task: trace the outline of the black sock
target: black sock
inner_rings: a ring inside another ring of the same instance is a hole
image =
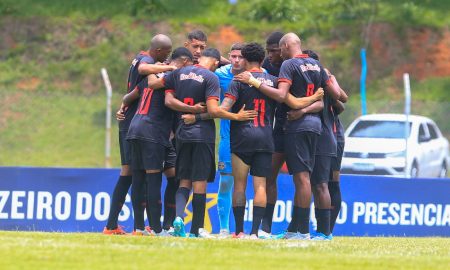
[[[298,231],[303,234],[305,234],[309,233],[309,228],[310,212],[310,208],[299,208],[299,214],[298,212],[299,218],[299,224]]]
[[[330,233],[330,221],[331,209],[318,209],[318,213],[317,213],[319,218],[317,220],[317,232],[322,233],[326,235],[329,235]]]
[[[271,233],[271,229],[272,225],[273,217],[274,212],[275,204],[273,204],[267,203],[266,206],[264,216],[262,222],[261,229],[266,232],[269,233]]]
[[[198,235],[198,232],[199,228],[203,228],[204,224],[205,211],[206,201],[206,194],[201,194],[195,193],[194,192],[192,201],[193,215],[192,223],[190,233],[193,234]]]
[[[184,217],[184,213],[187,202],[189,198],[190,189],[184,187],[180,187],[177,191],[175,196],[176,202],[176,216],[179,217]]]
[[[259,228],[261,224],[262,219],[265,213],[265,207],[255,206],[253,206],[253,217],[251,234],[255,234],[257,235]]]
[[[109,215],[106,227],[110,230],[116,229],[118,226],[118,217],[125,201],[125,199],[132,182],[132,176],[119,176],[119,178],[114,189],[112,196]]]
[[[156,173],[146,173],[147,195],[147,207],[150,213],[150,225],[152,229],[155,233],[160,233],[162,229],[160,220],[162,211],[161,194],[162,175],[161,171]]]
[[[330,181],[328,184],[329,194],[330,192],[331,203],[332,209],[331,207],[330,227],[330,231],[333,232],[334,227],[341,208],[342,199],[341,196],[340,183],[335,181]]]
[[[168,178],[167,179],[167,183],[164,196],[164,215],[163,228],[166,230],[170,229],[172,225],[175,218],[176,206],[175,195],[177,191],[179,183],[175,177],[170,177]]]
[[[290,223],[289,224],[287,231],[290,232],[298,232],[299,224],[300,221],[299,216],[300,211],[298,210],[300,209],[299,207],[294,205],[292,211],[292,218]]]
[[[243,232],[244,222],[245,206],[237,206],[233,207],[233,212],[235,220],[235,234],[237,235],[242,232]]]
[[[131,196],[133,208],[134,218],[134,229],[144,230],[145,226],[144,221],[144,215],[146,203],[145,200],[146,200],[145,193],[146,193],[145,186],[145,171],[139,170],[134,170],[132,177]]]

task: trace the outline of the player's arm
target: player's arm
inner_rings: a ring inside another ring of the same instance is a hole
[[[290,121],[295,120],[300,118],[304,115],[310,113],[317,113],[323,110],[324,106],[323,100],[319,100],[308,106],[304,108],[297,110],[292,110],[287,113],[287,119]]]
[[[231,108],[235,101],[228,97],[225,97],[223,102],[221,102],[225,104],[223,106],[219,106],[218,100],[214,99],[207,99],[207,110],[211,117],[215,118],[219,118],[231,120],[236,121],[247,121],[252,120],[257,116],[257,112],[253,110],[245,110],[245,104],[238,113],[233,113],[229,112],[230,108]]]
[[[269,86],[265,84],[253,77],[251,73],[247,71],[246,71],[239,74],[234,77],[234,80],[251,85],[256,88],[264,94],[272,99],[276,100],[278,102],[284,102],[287,98],[288,93],[289,95],[289,90],[290,86],[288,83],[284,82],[279,82],[278,87],[279,88],[276,88]]]
[[[154,64],[144,63],[140,63],[138,69],[138,71],[140,75],[144,75],[155,74],[163,72],[175,70],[177,67],[175,66],[163,64]]]
[[[136,86],[133,90],[125,95],[124,96],[122,101],[122,105],[124,105],[126,107],[130,105],[136,100],[140,97],[139,88],[137,87]]]
[[[322,100],[324,94],[324,90],[320,87],[312,96],[299,98],[294,97],[293,95],[289,93],[285,102],[285,104],[289,106],[292,109],[301,109],[306,107],[310,105],[319,100]]]
[[[233,113],[229,112],[235,102],[235,100],[226,96],[219,107],[217,100],[211,99],[207,101],[208,112],[199,114],[188,114],[182,115],[182,120],[183,118],[185,124],[193,124],[198,121],[211,119],[215,118],[219,118],[237,121],[247,121],[252,120],[257,116],[257,112],[253,110],[245,110],[245,104],[238,113]]]
[[[165,87],[165,84],[164,77],[158,78],[156,75],[152,74],[148,76],[148,86],[153,89],[160,89]]]
[[[344,103],[346,103],[348,100],[348,96],[344,90],[342,89],[337,81],[336,77],[332,74],[331,73],[328,69],[324,68],[325,73],[327,74],[331,83],[338,89],[339,93],[340,94],[339,99],[335,99],[335,100],[339,100]]]
[[[235,76],[235,79],[241,82],[251,85],[256,88],[264,94],[269,97],[279,102],[286,103],[290,108],[295,109],[300,109],[308,106],[318,100],[321,100],[324,94],[324,91],[318,91],[313,95],[309,97],[304,97],[298,98],[289,93],[290,83],[282,81],[278,83],[278,89],[267,85],[254,78],[250,72],[245,72]]]
[[[202,103],[198,103],[192,106],[184,103],[177,99],[175,96],[173,91],[167,91],[166,89],[165,98],[165,106],[166,106],[175,111],[195,114],[196,113],[201,113],[206,111],[205,105]]]
[[[345,109],[345,104],[342,102],[338,100],[333,104],[333,108],[337,115],[341,114]]]

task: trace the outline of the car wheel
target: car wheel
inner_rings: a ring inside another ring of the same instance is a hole
[[[447,176],[448,171],[447,170],[447,166],[445,162],[446,161],[443,161],[439,174],[439,176],[437,177],[442,178],[446,178]]]
[[[415,160],[414,162],[411,169],[410,173],[410,177],[413,178],[417,178],[419,174],[419,169],[417,164]]]

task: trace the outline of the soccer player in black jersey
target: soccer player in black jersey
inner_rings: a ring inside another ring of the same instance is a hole
[[[305,114],[300,118],[292,121],[287,121],[284,127],[285,136],[285,151],[286,159],[289,171],[293,176],[296,190],[294,198],[294,206],[292,219],[285,236],[286,238],[309,239],[309,224],[311,193],[310,175],[314,166],[315,149],[317,143],[317,139],[320,134],[322,129],[320,117],[318,113],[323,109],[323,101],[319,100],[310,105],[303,106],[301,110],[308,108],[312,108],[309,113]],[[303,97],[312,97],[319,88],[323,88],[334,97],[339,98],[339,92],[329,80],[327,75],[319,62],[302,53],[300,39],[295,33],[287,33],[280,41],[280,45],[282,57],[286,59],[281,66],[279,79],[278,90],[260,83],[252,79],[248,81],[265,94],[285,103],[289,107],[295,109],[289,103],[291,96],[298,98]]]
[[[148,78],[144,78],[135,88],[135,89],[124,97],[123,102],[125,105],[129,105],[140,97],[138,109],[130,124],[127,139],[131,143],[133,178],[137,178],[133,183],[133,190],[140,190],[146,188],[147,206],[150,213],[150,217],[149,221],[152,229],[157,236],[168,236],[167,226],[163,232],[160,221],[161,215],[161,182],[162,180],[161,171],[164,170],[165,174],[174,176],[174,168],[176,155],[173,153],[174,149],[169,139],[173,120],[173,114],[171,110],[165,106],[164,89],[153,89],[148,86]],[[186,48],[182,47],[176,49],[173,53],[171,58],[173,65],[180,67],[192,64],[192,55]],[[139,209],[135,210],[135,227],[141,230],[144,225],[143,216],[138,213]],[[165,202],[168,201],[174,204],[175,196],[175,192],[169,195],[167,191],[165,195],[172,198],[165,198]],[[174,221],[170,214],[165,211],[164,223],[168,224],[167,220]],[[172,182],[176,183],[175,179],[168,178],[168,187]],[[165,74],[157,74],[162,77]]]
[[[137,109],[138,104],[135,102],[126,107],[123,104],[117,113],[117,117],[119,121],[119,141],[121,157],[121,172],[113,193],[107,225],[104,229],[103,234],[123,234],[125,233],[117,224],[119,214],[124,203],[126,195],[132,182],[130,163],[130,145],[126,140],[126,136],[131,120]],[[157,65],[156,62],[163,62],[170,53],[172,47],[172,43],[169,37],[164,35],[158,34],[152,38],[149,50],[140,52],[133,60],[129,70],[127,92],[132,91],[140,81],[146,77],[146,75],[153,73],[154,74],[174,69],[176,67],[165,65]]]
[[[332,208],[330,194],[328,187],[330,179],[332,161],[336,156],[336,141],[334,133],[335,126],[334,123],[334,115],[332,105],[335,102],[333,98],[338,96],[326,92],[323,100],[324,104],[324,108],[320,114],[322,125],[322,131],[317,141],[314,165],[311,176],[312,190],[314,195],[315,213],[317,221],[317,232],[313,239],[318,240],[331,240],[330,221]],[[341,94],[342,91],[333,77],[329,77],[331,82],[335,87],[339,94],[339,98],[344,99],[346,95],[345,93]],[[319,61],[318,55],[314,52],[309,50],[302,51],[315,60]],[[298,114],[296,119],[290,115],[290,120],[299,119]],[[326,74],[331,76],[326,69],[324,69]],[[308,108],[305,108],[304,112],[308,112]]]
[[[245,235],[243,229],[246,198],[245,194],[247,183],[247,179],[249,171],[253,178],[254,192],[252,228],[250,234],[252,238],[257,238],[259,229],[264,213],[266,205],[266,178],[271,174],[271,167],[272,155],[274,148],[272,134],[273,119],[276,102],[259,91],[250,85],[233,80],[225,96],[233,100],[232,105],[232,112],[237,112],[244,106],[248,109],[254,110],[259,114],[251,121],[240,122],[236,121],[231,121],[230,136],[234,182],[233,199],[233,211],[236,225],[235,238],[241,238]],[[249,43],[243,47],[241,53],[245,60],[246,70],[252,73],[253,77],[266,84],[273,87],[277,87],[277,78],[264,72],[261,68],[261,64],[264,59],[265,53],[263,47],[256,43]]]
[[[257,235],[261,238],[271,238],[271,232],[274,209],[277,199],[277,177],[280,170],[285,161],[284,153],[283,130],[283,126],[286,119],[286,112],[282,107],[282,103],[277,103],[275,111],[275,116],[273,132],[274,148],[274,152],[272,155],[272,170],[271,175],[267,178],[266,182],[267,202],[264,216],[262,221],[261,230]],[[283,61],[279,44],[280,39],[285,35],[281,32],[273,32],[268,37],[266,41],[266,48],[267,56],[264,60],[262,66],[271,75],[278,77],[281,65]]]

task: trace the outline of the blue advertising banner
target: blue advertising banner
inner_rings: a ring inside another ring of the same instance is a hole
[[[119,169],[88,169],[0,167],[0,230],[22,230],[76,232],[101,232],[106,223],[110,204],[110,197],[119,174]],[[450,179],[406,179],[387,177],[344,175],[340,178],[343,199],[342,208],[333,234],[351,236],[441,236],[450,237]],[[273,234],[285,230],[291,218],[292,204],[294,189],[291,175],[280,174],[278,178],[279,188],[273,221]],[[219,230],[217,210],[218,175],[215,182],[208,187],[205,223],[205,228],[215,233]],[[128,195],[119,218],[119,224],[124,225],[127,231],[131,231],[133,227],[132,205]],[[251,229],[253,193],[251,177],[249,177],[245,223],[246,233]],[[185,222],[189,224],[192,218],[190,201],[186,210]],[[230,229],[234,231],[233,213],[230,213]],[[312,212],[311,227],[315,228],[314,210]]]

